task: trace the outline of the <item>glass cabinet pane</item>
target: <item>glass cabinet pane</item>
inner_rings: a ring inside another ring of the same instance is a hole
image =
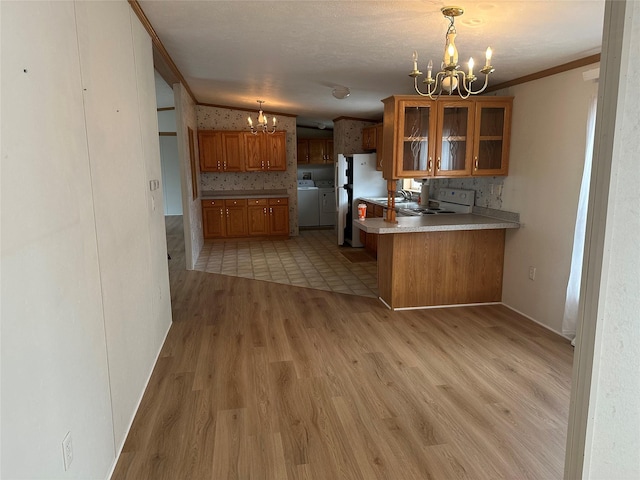
[[[504,107],[482,107],[480,118],[481,118],[480,131],[480,136],[502,136],[504,128],[504,113],[505,115]]]
[[[431,110],[430,107],[405,107],[404,112],[404,117],[402,171],[426,171],[428,167],[429,137],[429,130]]]
[[[477,170],[498,170],[502,168],[503,150],[503,140],[505,116],[505,107],[482,107],[480,113],[480,129],[478,141],[477,164]]]
[[[440,171],[466,170],[466,164],[467,140],[468,124],[469,106],[460,106],[458,107],[446,107],[443,109],[442,122],[442,137],[440,161]]]

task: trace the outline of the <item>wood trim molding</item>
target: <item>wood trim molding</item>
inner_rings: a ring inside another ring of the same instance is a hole
[[[177,132],[159,132],[159,136],[177,136]]]
[[[255,108],[239,107],[225,105],[205,103],[197,103],[198,106],[202,106],[235,110],[251,112],[257,113],[259,109],[258,109],[257,105]],[[288,113],[278,112],[263,110],[263,114],[282,116],[295,118],[299,115]]]
[[[528,75],[495,85],[488,87],[486,91],[487,93],[528,82],[568,71],[584,66],[593,64],[600,61],[600,54],[596,54],[560,65]]]
[[[381,119],[377,120],[376,120],[369,118],[368,119],[355,117],[345,116],[341,116],[331,120],[334,122],[341,120],[349,120],[365,122],[376,123],[381,123],[382,121]]]
[[[178,81],[184,86],[194,103],[198,103],[186,80],[181,73],[173,61],[163,44],[141,7],[137,0],[128,0],[131,7],[151,37],[154,53],[154,66],[156,69],[169,85],[172,85]]]
[[[166,111],[175,110],[175,107],[161,107],[156,109],[158,110],[156,111]]]

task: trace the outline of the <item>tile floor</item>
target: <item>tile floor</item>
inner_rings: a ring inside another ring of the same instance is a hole
[[[369,297],[377,297],[377,265],[374,259],[364,262],[352,263],[339,252],[343,249],[353,250],[349,247],[339,247],[335,241],[335,232],[331,230],[303,230],[298,237],[292,237],[286,240],[259,240],[247,239],[206,241],[195,268],[200,271],[255,279]]]

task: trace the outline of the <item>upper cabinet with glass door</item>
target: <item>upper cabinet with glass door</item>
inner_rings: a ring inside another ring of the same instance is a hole
[[[508,169],[512,98],[485,97],[476,99],[475,123],[476,127],[474,133],[473,175],[486,175],[490,176],[507,175]]]
[[[393,96],[384,100],[384,157],[389,160],[384,163],[383,175],[386,179],[440,177],[446,178],[476,175],[506,175],[508,166],[509,141],[512,97],[491,97],[464,99],[457,97],[442,96],[437,101],[414,96]]]
[[[472,101],[466,100],[451,101],[447,100],[437,100],[438,113],[437,130],[436,159],[434,175],[443,177],[466,176],[471,175],[471,159],[473,151],[472,138],[474,111],[474,105]]]
[[[416,178],[433,175],[436,131],[436,120],[435,101],[427,101],[413,97],[403,97],[395,96],[384,100],[383,145],[383,158],[391,160],[383,162],[383,176],[388,179],[405,178]]]

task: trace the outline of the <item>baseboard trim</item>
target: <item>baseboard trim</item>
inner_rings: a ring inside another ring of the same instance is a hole
[[[559,332],[545,324],[526,314],[508,305],[501,301],[500,304],[518,314],[537,324],[550,331],[570,341],[573,339]]]
[[[114,472],[123,448],[141,403],[156,365],[160,356],[160,354],[165,343],[173,321],[171,321],[165,333],[155,358],[154,362],[139,398],[135,409],[131,418],[125,434],[120,446],[119,447],[108,474],[105,478],[109,480],[112,476]]]
[[[394,308],[390,307],[387,302],[380,297],[377,298],[389,309],[393,311],[417,310],[432,309],[450,308],[461,307],[481,306],[492,305],[502,305],[502,302],[485,302],[479,303],[457,304],[438,305],[428,306],[402,307]]]

